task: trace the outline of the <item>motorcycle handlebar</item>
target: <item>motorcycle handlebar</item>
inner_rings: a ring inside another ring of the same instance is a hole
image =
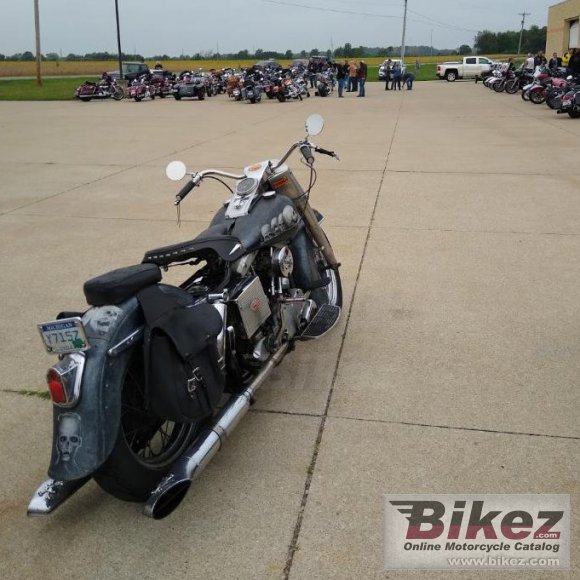
[[[334,151],[327,150],[323,148],[316,146],[315,149],[316,152],[338,159],[338,157]]]
[[[192,180],[191,180],[182,188],[176,196],[176,200],[175,203],[176,205],[180,203],[191,191],[195,186],[197,184]]]

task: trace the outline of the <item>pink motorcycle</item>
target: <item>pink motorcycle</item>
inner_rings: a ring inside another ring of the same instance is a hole
[[[110,75],[104,73],[100,82],[96,83],[90,81],[86,81],[75,90],[74,98],[77,98],[83,102],[88,102],[94,99],[103,99],[112,98],[115,100],[122,100],[124,96],[123,90]]]

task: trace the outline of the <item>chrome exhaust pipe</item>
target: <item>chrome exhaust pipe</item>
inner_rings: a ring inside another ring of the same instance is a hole
[[[255,393],[276,365],[280,363],[288,348],[288,342],[272,355],[264,367],[249,386],[240,394],[232,398],[216,418],[212,427],[199,436],[190,448],[177,460],[168,473],[161,481],[156,489],[151,494],[144,507],[144,514],[154,519],[162,519],[171,513],[183,500],[192,483],[199,475],[214,456],[221,448],[224,442],[248,411]]]
[[[68,481],[49,479],[42,483],[35,493],[30,502],[27,511],[27,515],[32,517],[48,515],[63,503],[87,482],[92,478],[86,477],[76,480]]]

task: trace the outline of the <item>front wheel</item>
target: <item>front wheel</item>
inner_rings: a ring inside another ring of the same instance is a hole
[[[505,88],[506,93],[511,94],[516,94],[519,88],[519,84],[517,80],[516,78],[516,80],[507,82]]]
[[[326,285],[312,290],[310,296],[316,303],[318,307],[326,304],[342,308],[342,286],[339,268],[335,269],[329,266],[321,250],[317,247],[313,247],[313,258],[322,279],[329,280]]]
[[[535,104],[540,104],[544,103],[546,98],[546,94],[544,90],[540,88],[536,90],[531,90],[529,94],[530,101]]]
[[[163,420],[154,413],[146,403],[144,361],[141,347],[137,346],[125,359],[124,378],[122,382],[121,407],[121,417],[116,442],[110,455],[103,465],[94,473],[94,478],[101,488],[120,500],[141,502],[146,500],[176,460],[193,441],[201,426],[201,423],[183,424]]]
[[[124,92],[122,88],[120,87],[116,87],[113,93],[113,99],[119,101],[123,99],[124,97]]]

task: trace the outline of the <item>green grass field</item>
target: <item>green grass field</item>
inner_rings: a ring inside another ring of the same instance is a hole
[[[86,79],[80,78],[55,78],[45,77],[43,81],[43,87],[38,87],[35,79],[22,79],[0,80],[0,100],[44,101],[59,100],[69,100],[73,98],[74,90]],[[409,66],[409,70],[415,74],[417,81],[435,80],[435,63],[421,64],[420,70],[416,70],[414,66]],[[368,82],[378,81],[378,65],[369,65]],[[98,81],[98,77],[87,76],[86,80]]]
[[[89,80],[98,81],[98,78],[87,77],[87,79],[79,78],[49,78],[43,79],[43,86],[38,87],[36,83],[36,79],[0,80],[0,100],[25,100],[29,101],[36,100],[41,101],[64,100],[72,100],[75,89],[85,80]]]

